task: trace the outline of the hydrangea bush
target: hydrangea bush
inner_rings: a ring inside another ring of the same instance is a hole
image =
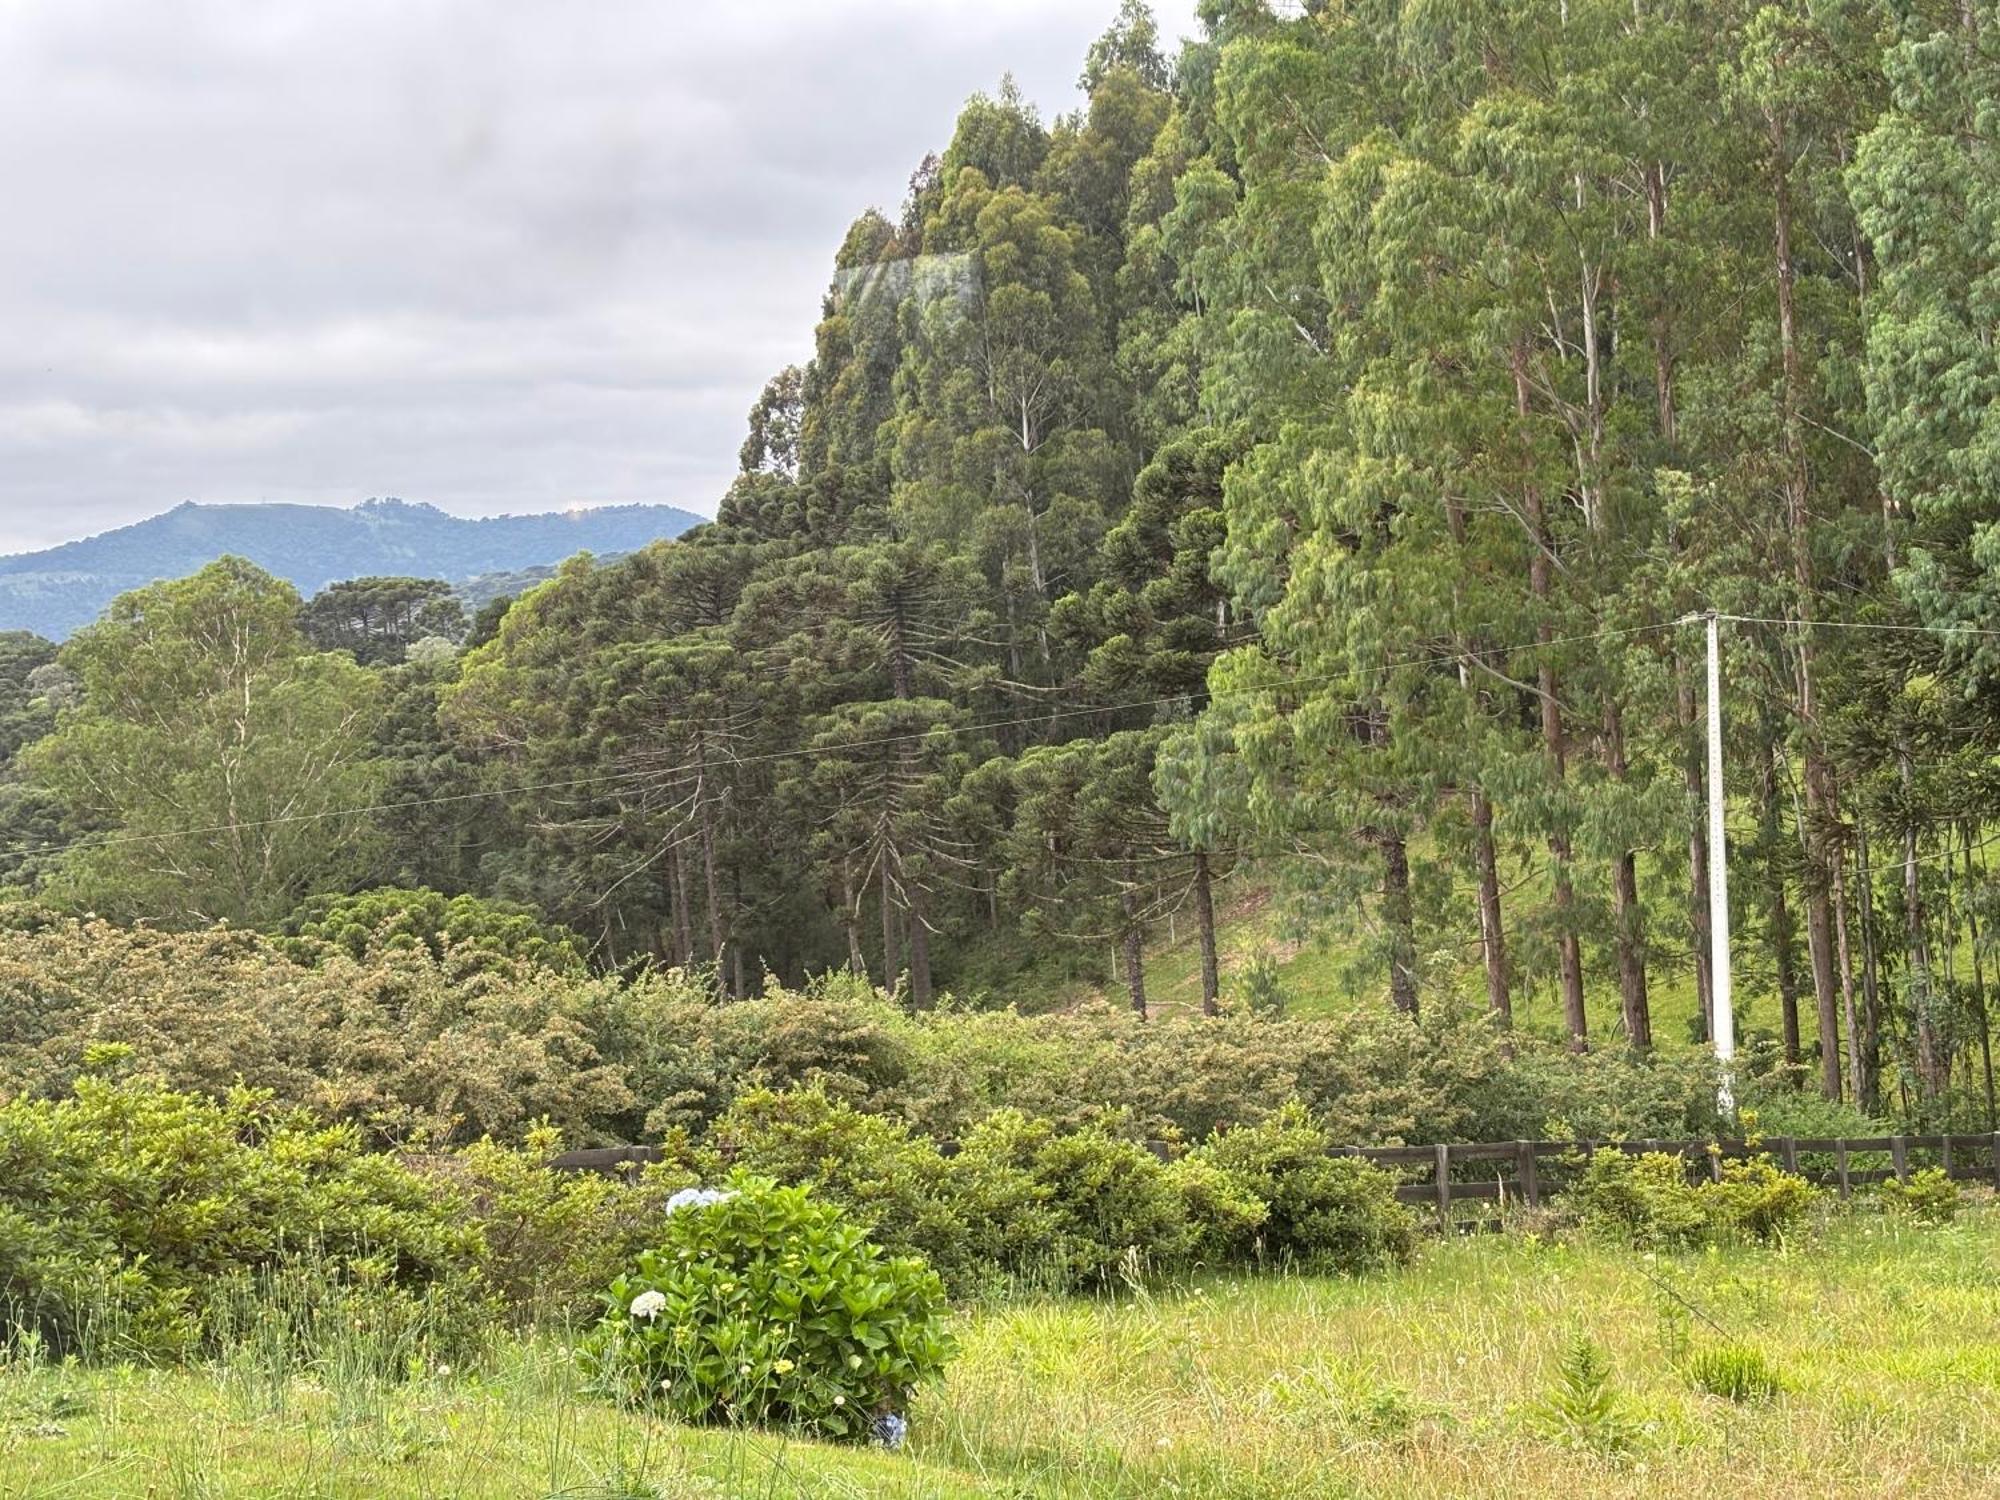
[[[916,1387],[940,1376],[954,1346],[944,1326],[945,1292],[936,1274],[920,1258],[891,1258],[835,1206],[814,1200],[809,1191],[739,1174],[724,1192],[689,1196],[668,1216],[660,1242],[608,1288],[605,1316],[584,1345],[583,1364],[604,1387],[626,1400],[661,1408],[690,1423],[769,1424],[832,1439],[859,1440],[901,1430],[899,1418]]]

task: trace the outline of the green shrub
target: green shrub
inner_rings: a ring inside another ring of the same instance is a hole
[[[918,1258],[890,1258],[835,1206],[815,1200],[808,1191],[738,1174],[720,1200],[681,1208],[669,1216],[659,1242],[609,1288],[604,1319],[583,1347],[584,1365],[610,1391],[627,1400],[665,1408],[686,1422],[769,1424],[836,1439],[864,1439],[880,1417],[903,1411],[914,1389],[940,1375],[954,1347],[942,1323],[945,1291],[935,1273]]]
[[[1764,1157],[1745,1161],[1733,1161],[1723,1164],[1721,1180],[1703,1185],[1702,1196],[1713,1225],[1720,1233],[1765,1242],[1779,1238],[1797,1228],[1809,1213],[1817,1193],[1804,1179],[1785,1172]]]
[[[1003,1109],[982,1122],[967,1138],[959,1162],[975,1171],[1014,1170],[1032,1181],[1046,1226],[1040,1247],[1026,1247],[1017,1273],[1049,1275],[1059,1284],[1098,1285],[1125,1271],[1172,1271],[1186,1263],[1191,1237],[1185,1202],[1158,1158],[1144,1146],[1094,1126],[1063,1134],[1048,1122]]]
[[[1879,1184],[1878,1193],[1885,1206],[1925,1223],[1944,1224],[1954,1221],[1961,1205],[1961,1190],[1941,1167],[1930,1167],[1911,1173],[1907,1182],[1891,1179]]]
[[[1327,1135],[1295,1100],[1263,1123],[1221,1132],[1194,1154],[1197,1158],[1231,1176],[1250,1195],[1269,1207],[1259,1239],[1265,1256],[1314,1268],[1350,1271],[1407,1258],[1414,1244],[1414,1217],[1397,1202],[1395,1179],[1359,1158],[1330,1156]]]
[[[921,1254],[956,1288],[970,1282],[991,1264],[981,1257],[982,1246],[972,1242],[952,1169],[930,1139],[914,1136],[902,1122],[864,1113],[815,1086],[790,1092],[754,1090],[739,1097],[702,1144],[696,1161],[702,1174],[717,1179],[739,1168],[786,1185],[810,1186],[818,1196],[845,1208],[877,1242],[894,1252]]]
[[[353,1129],[323,1126],[273,1108],[265,1097],[240,1091],[223,1104],[138,1083],[119,1084],[88,1077],[63,1101],[19,1100],[0,1107],[0,1309],[59,1348],[154,1358],[182,1358],[217,1344],[216,1300],[239,1278],[303,1261],[334,1283],[369,1290],[384,1307],[412,1297],[431,1304],[424,1317],[442,1344],[474,1341],[489,1312],[478,1274],[484,1248],[462,1197],[420,1178],[388,1157],[365,1154]]]
[[[1692,1352],[1682,1363],[1682,1373],[1694,1389],[1742,1404],[1761,1403],[1775,1398],[1784,1387],[1776,1369],[1761,1351],[1751,1346],[1730,1344],[1711,1347]]]
[[[1581,1176],[1567,1196],[1565,1207],[1577,1216],[1588,1231],[1638,1249],[1678,1249],[1700,1244],[1710,1232],[1710,1219],[1700,1191],[1689,1182],[1687,1164],[1679,1157],[1665,1153],[1632,1154],[1615,1148],[1601,1148],[1591,1155]]]
[[[603,1287],[657,1236],[670,1194],[699,1180],[687,1163],[671,1160],[649,1165],[634,1180],[589,1172],[557,1171],[547,1162],[563,1148],[559,1132],[545,1124],[530,1131],[523,1147],[508,1147],[487,1138],[429,1168],[464,1193],[486,1248],[485,1279],[518,1325],[583,1319],[595,1312]]]
[[[1189,1256],[1192,1263],[1206,1268],[1247,1263],[1254,1258],[1257,1234],[1269,1217],[1270,1208],[1240,1177],[1201,1155],[1188,1155],[1171,1162],[1166,1169],[1167,1179],[1182,1199],[1189,1230]]]
[[[1564,1205],[1592,1233],[1635,1248],[1677,1250],[1707,1243],[1719,1237],[1770,1241],[1798,1227],[1817,1196],[1809,1184],[1763,1158],[1723,1163],[1719,1181],[1689,1182],[1687,1162],[1669,1153],[1632,1153],[1605,1147],[1593,1153]]]
[[[340,950],[359,961],[376,952],[423,949],[440,962],[453,951],[503,969],[524,964],[575,976],[585,971],[586,944],[574,931],[544,922],[532,908],[472,895],[447,896],[433,889],[385,886],[346,895],[313,897],[297,908],[284,924],[288,949],[300,962],[315,963],[327,948]]]

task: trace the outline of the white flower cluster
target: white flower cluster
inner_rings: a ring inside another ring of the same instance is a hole
[[[670,1215],[684,1208],[695,1207],[704,1207],[731,1200],[737,1194],[727,1190],[693,1187],[676,1191],[666,1202],[664,1212]]]
[[[644,1321],[652,1321],[666,1308],[667,1300],[664,1294],[656,1290],[648,1290],[633,1299],[629,1309],[631,1316]]]

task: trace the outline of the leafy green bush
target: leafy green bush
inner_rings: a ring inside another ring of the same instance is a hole
[[[1891,1178],[1878,1186],[1878,1193],[1885,1206],[1925,1223],[1944,1224],[1954,1221],[1961,1205],[1961,1190],[1941,1167],[1931,1167],[1912,1172],[1907,1183]]]
[[[544,922],[532,908],[471,895],[447,896],[433,889],[384,886],[346,895],[313,897],[296,909],[284,924],[284,933],[297,940],[289,948],[301,961],[314,962],[326,948],[337,949],[360,961],[374,952],[421,949],[440,962],[452,951],[504,966],[526,964],[573,976],[585,971],[586,944],[574,931]]]
[[[464,1196],[486,1247],[485,1279],[518,1324],[582,1319],[595,1311],[604,1286],[657,1235],[670,1194],[699,1180],[691,1167],[675,1159],[650,1165],[634,1180],[588,1172],[558,1171],[547,1164],[562,1148],[560,1133],[546,1123],[531,1129],[523,1146],[509,1147],[486,1138],[452,1156],[427,1165]]]
[[[916,1387],[940,1376],[954,1346],[943,1324],[944,1290],[936,1274],[918,1258],[890,1258],[835,1206],[815,1200],[807,1190],[738,1174],[719,1200],[683,1207],[669,1216],[657,1247],[646,1252],[606,1293],[606,1315],[583,1348],[585,1366],[609,1390],[630,1401],[663,1407],[687,1422],[774,1425],[836,1439],[864,1439],[881,1417],[902,1411]]]
[[[1126,1270],[1170,1271],[1184,1265],[1191,1241],[1186,1206],[1160,1160],[1142,1144],[1112,1135],[1097,1125],[1062,1134],[1049,1121],[1034,1119],[1011,1109],[990,1115],[967,1136],[959,1161],[974,1170],[1019,1172],[1032,1182],[1045,1225],[1040,1247],[1025,1247],[1016,1273],[1051,1276],[1058,1284],[1100,1284]]]
[[[1568,1195],[1565,1207],[1577,1216],[1588,1231],[1637,1248],[1682,1249],[1703,1242],[1710,1229],[1709,1216],[1700,1191],[1689,1182],[1687,1165],[1680,1157],[1665,1153],[1632,1154],[1615,1148],[1603,1148],[1592,1153],[1581,1176]]]
[[[1766,1158],[1723,1163],[1720,1181],[1689,1182],[1687,1162],[1669,1153],[1632,1153],[1605,1147],[1593,1153],[1564,1205],[1590,1232],[1639,1249],[1684,1249],[1724,1237],[1769,1241],[1797,1228],[1815,1201],[1815,1191],[1801,1178],[1784,1172]]]
[[[223,1103],[136,1084],[85,1077],[68,1100],[18,1100],[0,1107],[0,1307],[56,1346],[164,1359],[184,1357],[216,1343],[215,1301],[236,1277],[307,1261],[332,1282],[369,1290],[386,1310],[411,1297],[435,1303],[423,1317],[444,1343],[474,1341],[489,1312],[478,1274],[484,1248],[462,1198],[420,1178],[388,1157],[366,1154],[353,1129],[318,1125],[242,1090]],[[439,1322],[440,1305],[456,1315],[451,1327]]]
[[[1240,1177],[1201,1155],[1186,1155],[1168,1164],[1166,1178],[1182,1199],[1189,1230],[1189,1259],[1195,1266],[1214,1267],[1248,1263],[1254,1259],[1258,1232],[1269,1218],[1270,1208]]]
[[[717,1179],[733,1168],[744,1169],[786,1185],[802,1185],[850,1212],[878,1243],[895,1252],[921,1254],[956,1288],[975,1280],[986,1262],[970,1239],[952,1170],[933,1142],[913,1135],[902,1122],[863,1113],[817,1086],[785,1093],[759,1089],[740,1096],[703,1142],[697,1159],[702,1174]]]
[[[1779,1238],[1797,1228],[1808,1214],[1817,1196],[1814,1189],[1802,1178],[1786,1173],[1764,1157],[1745,1161],[1733,1161],[1723,1164],[1721,1180],[1703,1185],[1703,1201],[1714,1227],[1724,1235],[1744,1237],[1763,1242]]]
[[[1761,1351],[1752,1346],[1729,1344],[1694,1351],[1682,1362],[1682,1371],[1691,1386],[1697,1390],[1743,1404],[1760,1403],[1774,1398],[1783,1390],[1783,1383],[1776,1369]]]
[[[1301,1103],[1294,1101],[1260,1124],[1221,1132],[1193,1155],[1229,1175],[1251,1196],[1269,1206],[1259,1239],[1266,1256],[1314,1268],[1350,1271],[1407,1258],[1414,1244],[1414,1218],[1397,1200],[1395,1179],[1359,1158],[1328,1156],[1328,1137]]]

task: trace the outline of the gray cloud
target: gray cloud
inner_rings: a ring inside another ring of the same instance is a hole
[[[140,518],[184,500],[349,502],[394,493],[466,514],[648,500],[710,510],[732,471],[744,411],[771,370],[804,357],[839,235],[864,206],[894,209],[923,151],[943,145],[961,100],[1010,69],[1049,115],[1071,106],[1082,54],[1115,0],[767,0],[759,5],[610,0],[14,0],[0,15],[0,202],[0,552],[34,548]],[[1165,31],[1192,30],[1193,0],[1158,5]]]

